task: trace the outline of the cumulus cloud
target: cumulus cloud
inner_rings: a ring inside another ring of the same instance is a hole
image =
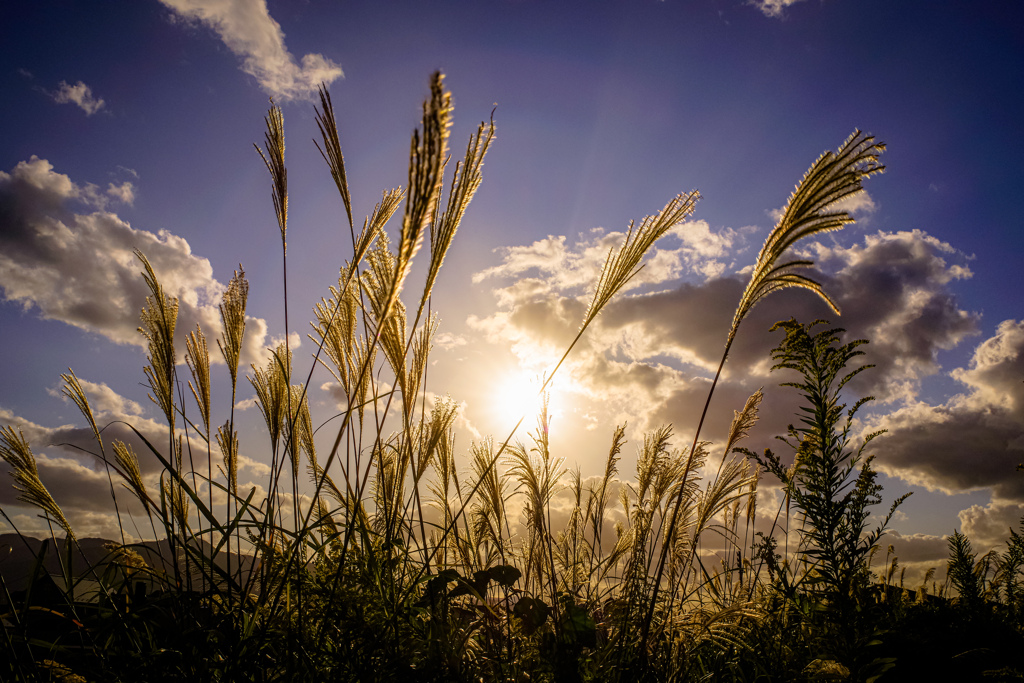
[[[1000,500],[996,499],[984,506],[976,505],[961,511],[959,515],[963,533],[969,537],[976,550],[984,552],[992,548],[1004,547],[1009,535],[1010,530],[1020,530],[1024,516],[1024,502]]]
[[[464,346],[468,343],[466,339],[463,335],[454,334],[450,332],[444,332],[437,335],[433,340],[433,344],[445,350],[449,350]]]
[[[573,245],[568,245],[566,236],[548,236],[529,245],[505,247],[498,250],[502,255],[501,264],[473,274],[473,283],[479,283],[489,279],[515,278],[515,282],[496,290],[500,305],[513,305],[525,296],[534,296],[543,292],[560,294],[583,293],[595,283],[610,251],[620,245],[626,233],[595,228],[587,234],[581,234]],[[673,227],[663,239],[661,247],[653,253],[640,273],[627,284],[623,291],[630,291],[644,286],[695,275],[704,280],[719,276],[725,270],[729,253],[738,240],[738,233],[730,228],[713,232],[706,221],[689,221]]]
[[[95,97],[90,87],[80,80],[73,86],[64,81],[60,81],[57,89],[49,94],[55,102],[63,104],[72,102],[85,112],[88,117],[104,108],[106,102],[101,98]]]
[[[214,278],[209,260],[193,255],[187,241],[163,229],[157,234],[134,228],[114,214],[103,210],[107,198],[92,185],[77,185],[66,175],[56,172],[48,161],[35,157],[19,163],[9,174],[0,170],[0,286],[4,299],[38,311],[43,318],[58,320],[101,335],[119,344],[145,345],[145,339],[138,333],[139,315],[148,293],[134,249],[145,253],[168,293],[179,298],[178,341],[184,349],[183,337],[199,323],[212,343],[221,327],[218,305],[225,287]],[[267,325],[262,319],[248,318],[242,364],[263,359]],[[115,190],[123,199],[132,192],[130,182]],[[219,353],[211,353],[213,362],[221,362]]]
[[[106,194],[116,200],[124,204],[133,205],[135,196],[133,183],[126,181],[119,185],[113,183],[109,183]]]
[[[843,339],[870,339],[864,356],[854,361],[878,366],[857,376],[849,388],[853,396],[875,395],[879,411],[894,411],[891,418],[870,428],[888,427],[893,433],[873,443],[880,468],[897,477],[949,491],[989,486],[1006,487],[1006,466],[1022,461],[1019,407],[1024,401],[1010,379],[1024,376],[1020,369],[1010,366],[1024,340],[1024,333],[1005,323],[998,338],[982,343],[971,366],[951,373],[979,398],[985,395],[984,409],[963,414],[964,421],[941,418],[959,403],[932,407],[919,401],[922,380],[942,372],[938,355],[979,334],[980,317],[960,307],[953,290],[957,282],[971,277],[969,256],[921,231],[867,233],[848,247],[831,240],[809,245],[801,255],[816,261],[815,276],[843,310],[839,317],[808,292],[788,289],[765,300],[743,321],[702,433],[705,438],[722,441],[734,413],[752,392],[763,387],[768,395],[747,446],[760,450],[794,421],[800,392],[777,385],[792,378],[784,372],[771,373],[770,351],[781,339],[767,332],[774,322],[792,317],[805,323],[822,317],[847,330]],[[602,424],[627,421],[637,432],[673,423],[680,437],[696,426],[737,305],[749,275],[735,266],[744,244],[741,231],[710,231],[694,230],[697,239],[657,245],[650,262],[666,261],[661,251],[694,250],[675,260],[677,267],[651,269],[647,283],[612,301],[574,350],[561,372],[572,377],[578,391],[601,403]],[[510,349],[524,367],[539,372],[550,368],[577,333],[589,296],[585,278],[595,281],[601,260],[590,254],[604,235],[593,233],[572,244],[555,235],[525,247],[504,249],[502,263],[477,274],[477,282],[494,278],[498,309],[489,316],[471,317],[468,325],[490,342]],[[719,275],[701,276],[701,259],[713,259],[728,266]],[[946,462],[929,454],[935,450],[946,452],[955,444],[965,454]],[[503,277],[520,277],[510,285],[499,281]]]
[[[187,19],[199,21],[214,30],[229,49],[242,60],[242,70],[256,79],[265,92],[281,100],[308,98],[322,81],[329,84],[343,75],[341,67],[320,54],[305,54],[299,64],[285,46],[284,35],[280,25],[270,16],[265,0],[160,0],[163,4]]]
[[[954,370],[950,375],[963,384],[965,391],[938,405],[917,401],[869,423],[866,428],[889,430],[884,438],[878,440],[880,470],[912,483],[948,493],[988,488],[997,500],[1024,504],[1024,476],[1014,470],[1024,459],[1024,355],[1024,321],[1006,320],[999,325],[995,335],[978,345],[968,367]],[[980,513],[976,510],[968,516],[976,520]]]

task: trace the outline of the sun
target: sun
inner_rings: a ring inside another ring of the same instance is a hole
[[[498,380],[492,400],[492,413],[502,424],[514,425],[524,416],[523,426],[532,429],[543,408],[544,397],[541,393],[543,382],[542,375],[519,369],[506,372]],[[565,387],[556,379],[549,383],[545,392],[548,402],[548,415],[550,420],[561,415],[565,404]]]

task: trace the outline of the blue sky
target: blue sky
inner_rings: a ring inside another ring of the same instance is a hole
[[[862,0],[635,2],[272,2],[232,0],[153,0],[113,3],[5,2],[0,9],[0,305],[0,423],[22,427],[45,463],[57,499],[89,530],[109,534],[108,512],[83,493],[96,464],[50,442],[71,441],[81,418],[59,398],[60,373],[74,367],[110,419],[157,420],[141,382],[145,355],[137,328],[142,282],[130,248],[143,248],[185,304],[181,329],[200,321],[214,325],[218,290],[241,262],[251,281],[249,314],[258,320],[249,359],[282,334],[279,244],[266,171],[256,152],[270,95],[284,108],[291,197],[289,297],[293,332],[305,338],[305,321],[347,257],[347,226],[332,182],[314,145],[313,87],[324,79],[334,98],[358,222],[387,189],[405,183],[408,143],[432,71],[442,69],[455,100],[454,155],[493,109],[498,135],[434,299],[442,317],[433,390],[465,403],[462,445],[515,423],[493,400],[513,377],[541,373],[578,320],[572,316],[614,236],[679,192],[698,188],[703,197],[690,221],[664,240],[639,285],[606,312],[567,370],[554,432],[568,462],[593,475],[617,422],[629,422],[633,445],[644,430],[671,421],[682,445],[695,424],[708,367],[716,362],[748,267],[792,188],[813,160],[859,127],[887,143],[885,174],[871,179],[853,212],[858,223],[808,249],[845,314],[833,322],[871,341],[869,360],[879,366],[853,389],[879,398],[866,426],[891,429],[874,444],[888,497],[914,490],[895,523],[901,562],[936,565],[945,556],[943,535],[962,527],[982,545],[997,543],[1024,513],[1024,411],[1024,314],[1020,306],[1024,239],[1018,205],[1024,95],[1024,10],[1013,3]],[[804,293],[788,293],[764,304],[744,325],[712,410],[711,439],[757,387],[765,386],[767,407],[750,447],[762,447],[792,419],[793,399],[767,371],[768,328],[777,318],[833,316]],[[315,379],[314,412],[330,415],[334,399]],[[31,518],[4,492],[0,502],[27,524]],[[249,476],[259,478],[256,447]]]

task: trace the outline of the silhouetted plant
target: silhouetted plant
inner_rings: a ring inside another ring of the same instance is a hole
[[[854,450],[852,430],[857,412],[871,397],[862,398],[849,408],[841,401],[841,392],[851,379],[873,366],[865,364],[850,370],[849,363],[864,352],[858,350],[867,340],[838,343],[842,328],[814,330],[824,320],[805,325],[792,320],[775,324],[771,331],[784,330],[785,338],[773,351],[774,368],[798,371],[800,380],[782,383],[799,390],[804,400],[799,426],[789,425],[787,437],[778,437],[795,451],[793,465],[788,468],[770,448],[762,454],[744,451],[781,481],[784,492],[798,513],[797,528],[800,539],[796,559],[807,567],[799,569],[798,589],[822,602],[828,624],[838,639],[826,647],[851,667],[859,637],[857,609],[868,580],[867,559],[898,507],[909,494],[896,498],[881,524],[868,532],[869,508],[881,502],[881,489],[872,466],[873,456],[864,457],[866,447],[882,432],[868,433]],[[778,571],[768,555],[769,571],[777,575]]]

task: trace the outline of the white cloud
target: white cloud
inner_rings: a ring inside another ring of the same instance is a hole
[[[89,117],[104,108],[105,104],[104,100],[93,95],[90,87],[80,80],[73,86],[64,81],[60,81],[57,90],[49,93],[56,103],[73,103],[83,110]]]
[[[79,214],[71,207],[78,202],[88,209],[102,208],[108,199],[92,185],[77,185],[66,175],[55,172],[48,161],[35,157],[19,163],[10,173],[0,172],[0,286],[5,300],[20,303],[25,309],[36,307],[44,318],[58,320],[101,335],[117,343],[143,346],[146,342],[138,332],[139,315],[148,293],[134,249],[145,252],[165,289],[179,300],[178,349],[184,349],[183,337],[200,323],[212,347],[221,327],[218,305],[225,287],[214,278],[209,260],[193,255],[188,241],[165,230],[156,234],[133,228],[115,214],[99,210]],[[265,355],[266,321],[248,317],[242,363],[259,362]],[[210,357],[220,363],[220,354],[214,351]]]
[[[977,550],[983,552],[994,547],[1004,546],[1011,529],[1019,532],[1024,516],[1024,502],[995,499],[986,506],[975,505],[960,512],[959,517],[962,527],[962,532],[969,537]]]
[[[96,383],[79,378],[79,382],[89,399],[90,406],[98,422],[103,422],[105,418],[114,419],[138,416],[142,414],[142,407],[137,403],[118,394],[104,383]],[[47,391],[52,395],[67,399],[59,388],[53,388]]]
[[[830,210],[841,210],[859,218],[860,220],[864,220],[865,216],[874,213],[878,208],[872,197],[865,189],[855,194],[849,196],[833,205]]]
[[[803,0],[750,0],[750,3],[756,7],[769,17],[781,17],[786,8]]]
[[[307,54],[301,58],[301,66],[285,47],[282,27],[270,16],[265,0],[161,0],[162,3],[187,19],[197,20],[213,29],[229,49],[242,60],[242,70],[256,78],[263,90],[272,96],[281,100],[302,99],[310,96],[322,81],[328,84],[343,76],[341,67],[320,54]]]
[[[491,278],[502,279],[514,278],[513,282],[504,288],[496,290],[501,306],[511,306],[527,297],[537,297],[548,294],[572,295],[589,293],[597,279],[610,251],[620,245],[626,236],[623,232],[605,233],[602,228],[595,228],[569,246],[565,236],[549,236],[525,246],[504,247],[498,250],[503,256],[501,264],[475,273],[472,278],[475,284]],[[706,221],[688,221],[675,226],[663,237],[662,246],[651,253],[640,273],[628,283],[623,291],[629,291],[645,285],[658,284],[691,274],[707,279],[720,275],[727,265],[719,259],[727,258],[739,239],[738,233],[730,228],[712,232]],[[664,243],[675,241],[677,246],[669,247]]]
[[[450,332],[444,332],[437,335],[433,340],[433,344],[443,349],[448,350],[464,346],[468,343],[466,338],[461,335],[457,335]]]
[[[133,183],[126,181],[119,185],[113,183],[109,183],[106,193],[109,196],[125,204],[132,205],[135,197]]]

